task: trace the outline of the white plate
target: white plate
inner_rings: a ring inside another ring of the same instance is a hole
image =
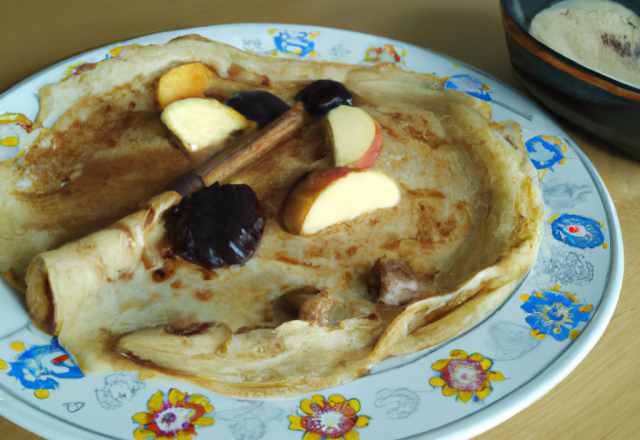
[[[161,33],[108,46],[64,61],[28,79],[0,96],[0,113],[20,113],[33,121],[38,111],[37,91],[42,85],[59,81],[79,62],[97,62],[118,53],[120,45],[162,43],[180,35],[194,33],[268,56],[312,58],[366,64],[389,60],[406,69],[450,78],[448,85],[490,101],[495,122],[510,119],[519,123],[538,173],[548,211],[538,259],[526,279],[498,311],[472,330],[427,351],[386,361],[374,367],[373,374],[335,388],[288,400],[241,400],[224,397],[185,381],[139,377],[135,374],[82,375],[65,353],[29,326],[22,296],[4,282],[0,289],[0,415],[48,439],[126,439],[143,438],[140,424],[184,414],[167,403],[170,388],[189,394],[188,400],[206,411],[198,424],[216,424],[193,427],[199,438],[261,439],[272,438],[315,440],[321,437],[300,429],[301,402],[317,394],[328,400],[334,394],[359,401],[359,418],[357,426],[341,435],[345,440],[419,438],[468,438],[491,428],[540,398],[575,368],[600,338],[614,311],[622,282],[623,258],[620,228],[612,201],[591,163],[564,131],[531,102],[501,82],[461,62],[421,48],[385,38],[326,28],[281,24],[235,24]],[[489,381],[490,393],[473,391],[471,400],[463,401],[470,394],[446,395],[445,379],[454,384],[441,368],[446,364],[464,382],[461,372]],[[18,124],[0,124],[0,145],[26,141],[26,133]],[[0,146],[0,160],[16,155],[18,148]],[[157,411],[148,407],[151,396],[169,406]],[[554,316],[562,321],[557,334],[549,324]],[[193,394],[200,394],[215,408],[206,405]],[[178,440],[189,438],[174,431]],[[562,308],[565,319],[556,313]]]

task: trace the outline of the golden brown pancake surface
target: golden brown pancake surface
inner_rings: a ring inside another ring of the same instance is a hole
[[[375,211],[308,236],[296,236],[283,229],[281,218],[284,200],[296,180],[305,172],[332,167],[321,125],[310,125],[302,135],[280,146],[231,179],[231,183],[246,183],[254,189],[266,213],[265,231],[255,255],[243,266],[231,266],[209,271],[174,256],[168,249],[164,213],[181,200],[179,194],[169,191],[156,196],[144,207],[107,228],[37,256],[29,267],[27,299],[34,323],[55,335],[85,371],[98,372],[113,369],[153,368],[164,373],[178,375],[224,394],[248,397],[287,396],[338,385],[366,374],[372,365],[388,357],[410,353],[438,344],[482,320],[505,300],[534,261],[539,240],[542,209],[539,193],[531,178],[532,168],[514,123],[491,124],[487,105],[463,93],[443,90],[443,81],[430,76],[408,73],[394,67],[374,68],[288,61],[283,64],[197,39],[174,42],[205,47],[212,51],[204,61],[232,64],[227,58],[249,59],[256,77],[307,79],[325,75],[341,80],[356,96],[354,104],[368,112],[381,127],[385,144],[374,168],[391,176],[402,190],[398,206]],[[371,282],[380,261],[404,261],[413,270],[420,292],[410,303],[398,306],[374,302],[379,285]],[[280,81],[281,97],[290,98],[297,88]],[[144,65],[147,54],[122,59]],[[163,128],[147,121],[150,130]],[[179,58],[171,63],[191,61]]]

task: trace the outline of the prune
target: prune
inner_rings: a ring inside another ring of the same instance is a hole
[[[276,119],[290,109],[289,105],[278,97],[266,91],[260,90],[252,90],[250,91],[240,92],[225,101],[224,104],[233,108],[248,119],[257,122],[258,128],[262,128]]]
[[[308,113],[313,116],[323,116],[333,109],[341,105],[352,105],[352,94],[342,83],[331,80],[317,80],[306,87],[297,94],[294,99],[303,103]]]
[[[204,188],[183,199],[179,204],[167,213],[166,220],[168,235],[174,254],[208,269],[214,269],[229,265],[246,263],[256,250],[261,238],[264,226],[264,215],[258,199],[254,191],[247,185],[220,184],[217,182],[209,187]]]

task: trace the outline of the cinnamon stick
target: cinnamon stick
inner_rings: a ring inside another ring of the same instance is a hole
[[[228,179],[280,145],[298,135],[312,119],[308,114],[301,103],[298,103],[284,114],[261,130],[255,138],[240,147],[229,148],[217,153],[196,168],[173,188],[178,193],[183,197],[212,184],[217,181],[222,181]]]

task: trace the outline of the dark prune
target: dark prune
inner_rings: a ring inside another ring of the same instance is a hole
[[[188,261],[209,269],[214,269],[229,265],[246,263],[253,254],[259,244],[264,226],[264,215],[256,194],[248,185],[240,184],[236,185],[228,184],[221,185],[217,182],[209,187],[204,188],[183,199],[179,204],[166,214],[168,237],[174,253]]]
[[[323,116],[333,109],[341,105],[352,105],[352,94],[342,83],[331,80],[317,80],[306,87],[295,96],[295,99],[303,103],[308,113],[313,116]]]
[[[256,122],[259,128],[263,128],[290,109],[289,105],[278,97],[266,91],[260,90],[252,90],[250,91],[240,92],[225,101],[224,104],[233,108],[248,119]]]

